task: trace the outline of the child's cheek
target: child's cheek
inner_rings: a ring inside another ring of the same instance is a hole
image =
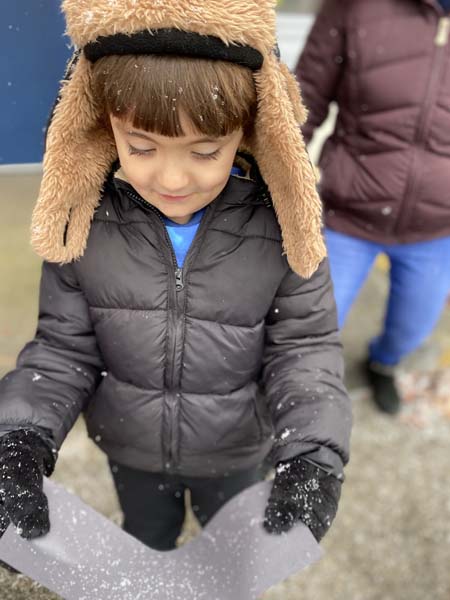
[[[130,184],[137,190],[146,190],[152,187],[152,165],[142,157],[136,156],[127,156],[125,164],[121,161],[122,168]]]
[[[208,168],[204,168],[201,172],[200,177],[198,180],[199,186],[202,190],[206,192],[210,190],[213,190],[218,187],[223,187],[228,180],[230,175],[231,167],[228,164],[220,166],[218,165],[211,166]]]

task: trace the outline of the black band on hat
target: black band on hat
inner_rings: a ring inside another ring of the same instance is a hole
[[[263,55],[257,50],[251,47],[237,44],[233,45],[226,45],[221,39],[214,36],[208,36],[176,29],[157,29],[155,30],[147,30],[128,35],[121,33],[109,36],[101,36],[94,42],[87,44],[84,48],[84,53],[87,59],[93,63],[103,57],[113,55],[147,54],[166,55],[174,55],[225,61],[235,63],[249,68],[253,71],[259,70],[263,64]]]

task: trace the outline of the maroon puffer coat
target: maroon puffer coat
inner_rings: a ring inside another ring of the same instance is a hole
[[[450,21],[436,0],[326,0],[310,35],[296,70],[310,114],[303,133],[309,142],[314,130],[326,118],[329,102],[336,101],[340,109],[335,131],[326,143],[320,161],[322,172],[321,193],[325,206],[326,224],[333,229],[353,236],[386,243],[414,242],[450,235],[450,54],[449,41]]]

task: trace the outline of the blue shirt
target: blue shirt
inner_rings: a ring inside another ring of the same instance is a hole
[[[177,260],[178,267],[182,268],[187,254],[197,231],[205,211],[205,209],[202,209],[194,214],[191,219],[187,224],[179,224],[164,216],[163,217]],[[245,174],[241,168],[233,165],[231,173],[233,175],[244,176]]]
[[[231,173],[232,175],[236,175],[242,177],[246,176],[245,175],[244,171],[238,166],[234,165],[232,168]],[[450,3],[450,0],[449,1]]]
[[[176,256],[178,267],[182,268],[187,254],[195,236],[205,211],[205,209],[202,209],[195,213],[187,224],[179,224],[165,217],[163,217],[167,231],[171,241]]]

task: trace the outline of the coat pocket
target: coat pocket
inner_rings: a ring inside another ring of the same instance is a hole
[[[348,200],[353,176],[353,166],[351,157],[341,144],[335,144],[330,141],[324,150],[322,158],[320,162],[321,176],[319,190],[322,197],[326,200],[332,200],[334,204],[340,204],[345,205]]]

